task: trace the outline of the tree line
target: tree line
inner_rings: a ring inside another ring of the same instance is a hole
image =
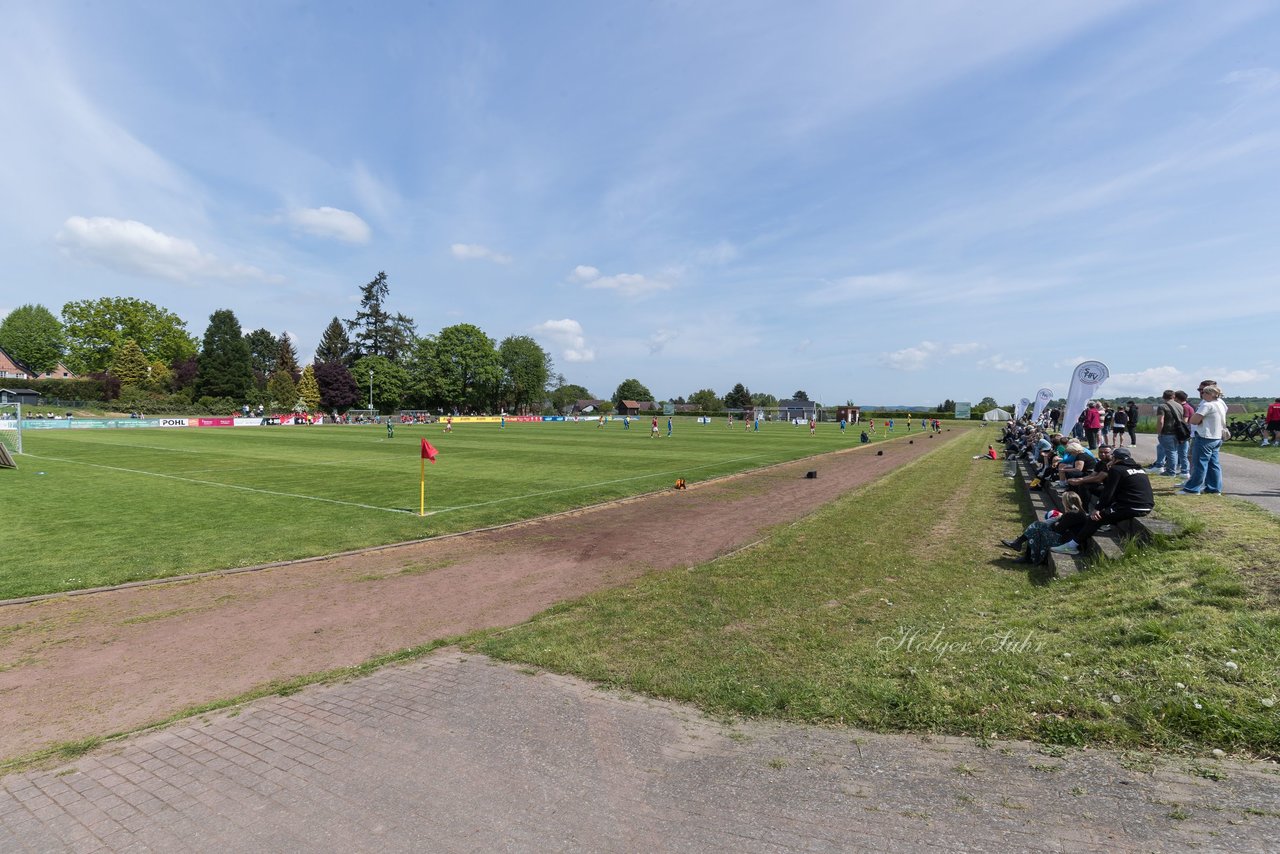
[[[312,362],[302,367],[289,335],[261,328],[245,332],[232,309],[214,310],[201,339],[189,334],[185,320],[167,309],[133,297],[107,297],[65,303],[60,318],[40,304],[22,305],[0,321],[0,348],[36,373],[52,371],[59,363],[92,382],[76,382],[76,397],[90,391],[119,408],[157,413],[201,410],[224,413],[247,404],[276,410],[343,411],[371,404],[379,410],[414,409],[466,412],[542,412],[545,406],[566,413],[577,400],[594,399],[589,390],[558,373],[551,357],[531,336],[514,334],[497,342],[474,324],[457,324],[420,336],[413,319],[389,307],[390,287],[386,272],[380,272],[360,289],[359,307],[351,319],[333,318],[323,330]],[[701,411],[777,406],[776,396],[753,394],[740,382],[723,398],[707,388],[669,402],[695,404]],[[622,400],[655,401],[641,381],[629,377],[618,385],[611,402],[616,408]],[[792,397],[808,400],[802,390]]]

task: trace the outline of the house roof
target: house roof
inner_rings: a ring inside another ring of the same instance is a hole
[[[620,405],[627,408],[638,409],[640,408],[640,404],[636,401],[632,400],[620,400]]]

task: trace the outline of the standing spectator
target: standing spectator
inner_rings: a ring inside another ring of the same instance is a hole
[[[1179,492],[1183,494],[1197,495],[1201,493],[1220,494],[1223,486],[1219,454],[1227,415],[1226,406],[1221,399],[1221,392],[1217,385],[1207,385],[1200,390],[1202,403],[1191,419],[1193,432],[1192,451],[1192,464],[1190,478]]]
[[[1137,404],[1131,400],[1127,402],[1126,412],[1127,414],[1127,428],[1131,446],[1136,446],[1136,428],[1139,416]]]
[[[1102,414],[1101,405],[1096,401],[1091,401],[1083,413],[1083,426],[1089,449],[1092,450],[1096,449],[1099,443],[1099,435],[1102,425]]]
[[[1112,422],[1114,441],[1113,443],[1115,447],[1123,447],[1128,425],[1128,411],[1124,408],[1118,407],[1113,411]]]
[[[1269,445],[1273,445],[1280,444],[1280,398],[1276,398],[1275,402],[1268,407],[1266,414],[1267,430],[1270,434],[1270,439],[1264,438],[1261,444],[1264,448]]]
[[[1189,477],[1190,469],[1189,461],[1190,455],[1191,438],[1189,435],[1178,444],[1177,472],[1184,480]],[[1195,409],[1188,403],[1188,394],[1184,391],[1179,390],[1175,392],[1175,402],[1183,408],[1185,422],[1190,426],[1191,418],[1195,413]],[[1201,388],[1205,387],[1209,383],[1202,383]]]
[[[1175,401],[1175,392],[1171,389],[1166,389],[1162,395],[1162,402],[1156,407],[1157,427],[1157,450],[1156,459],[1151,468],[1159,468],[1164,476],[1174,476],[1181,439],[1179,435],[1179,425],[1185,425],[1186,421],[1181,405]]]
[[[1102,414],[1101,443],[1111,444],[1111,434],[1113,422],[1114,410],[1105,401],[1102,405]]]

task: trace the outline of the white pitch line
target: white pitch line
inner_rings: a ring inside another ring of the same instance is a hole
[[[320,497],[260,489],[244,486],[189,478],[172,475],[85,462],[31,454],[26,456],[38,459],[90,466],[109,470],[155,477],[197,484],[231,489],[275,496],[301,499],[401,514],[417,515],[408,510],[383,507]]]
[[[680,469],[610,480],[558,489],[502,498],[489,501],[443,508],[439,510],[428,512],[424,515],[431,516],[463,509],[468,509],[506,502],[607,485],[649,478],[683,473],[761,457],[765,454],[756,454],[707,464],[702,466],[686,467]]]

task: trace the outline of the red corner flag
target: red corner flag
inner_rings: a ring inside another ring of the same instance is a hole
[[[428,441],[426,438],[422,438],[421,443],[421,458],[434,463],[436,461],[437,451]]]

